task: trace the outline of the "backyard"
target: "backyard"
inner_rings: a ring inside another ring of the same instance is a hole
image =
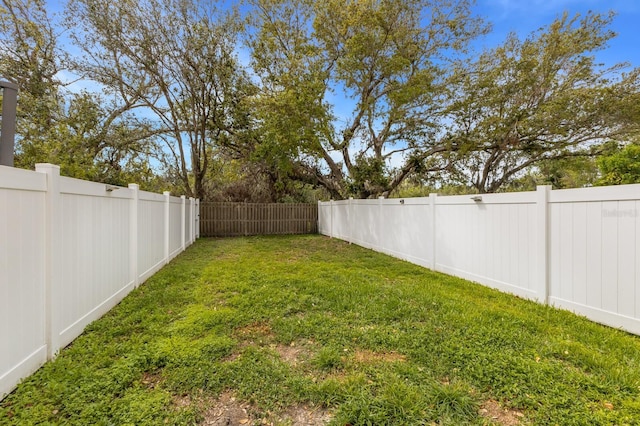
[[[350,425],[491,424],[502,425],[555,424],[636,424],[640,418],[640,337],[599,325],[571,313],[544,306],[429,270],[334,239],[310,235],[200,240],[136,290],[59,354],[0,402],[0,424],[143,424]]]

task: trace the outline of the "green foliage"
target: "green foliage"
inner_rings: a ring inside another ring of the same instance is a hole
[[[233,52],[239,24],[235,16],[226,14],[216,8],[216,3],[178,0],[116,1],[72,0],[66,10],[67,26],[76,45],[86,54],[75,61],[75,67],[85,75],[105,88],[119,108],[124,111],[143,110],[151,119],[153,133],[160,138],[168,154],[160,158],[169,172],[179,183],[187,195],[204,199],[206,195],[206,179],[214,149],[244,137],[249,123],[246,114],[245,98],[252,96],[252,88],[246,73],[239,67]]]
[[[70,93],[60,79],[60,74],[67,74],[67,56],[58,45],[58,33],[57,24],[47,13],[44,2],[39,0],[20,0],[16,1],[3,1],[0,7],[0,47],[0,75],[19,85],[15,166],[31,169],[39,162],[59,164],[63,175],[121,185],[133,182],[139,183],[143,189],[154,189],[166,187],[149,165],[149,159],[154,153],[155,147],[147,125],[136,120],[124,110],[113,108],[101,95],[85,92]]]
[[[571,157],[554,160],[548,160],[540,162],[537,167],[539,177],[536,182],[537,185],[550,185],[555,189],[578,188],[591,186],[596,182],[599,172],[594,156],[584,156],[580,157]]]
[[[0,424],[193,424],[199,422],[223,391],[248,405],[252,425],[264,421],[285,424],[290,407],[312,406],[329,409],[334,425],[488,424],[491,419],[481,417],[479,408],[488,402],[523,414],[522,424],[633,424],[639,415],[640,349],[638,337],[593,323],[570,313],[523,300],[460,279],[433,272],[344,242],[319,236],[296,236],[200,240],[132,293],[104,317],[90,325],[82,336],[0,402]]]
[[[598,185],[615,185],[640,183],[640,146],[634,143],[626,146],[617,152],[598,158],[597,163],[601,173],[601,177],[597,182]]]
[[[346,3],[340,1],[304,2],[282,0],[254,0],[248,40],[252,52],[253,68],[262,81],[257,107],[263,128],[265,150],[275,156],[283,155],[287,160],[287,172],[292,178],[324,187],[335,199],[353,195],[365,198],[389,193],[420,165],[429,163],[428,169],[437,169],[442,165],[432,162],[433,155],[444,148],[436,136],[438,119],[442,116],[447,92],[445,78],[449,67],[443,59],[446,53],[450,57],[463,49],[468,41],[485,30],[481,21],[471,15],[471,2],[390,1],[380,2],[355,1]],[[391,156],[406,153],[407,160],[397,171],[386,168]],[[343,111],[349,106],[330,101],[341,96],[351,99],[354,104],[350,111]],[[338,110],[347,119],[335,120]],[[341,92],[334,98],[332,91]]]
[[[385,191],[389,186],[388,172],[383,161],[372,157],[360,157],[354,162],[351,172],[349,189],[351,194],[379,194]]]
[[[592,160],[601,144],[627,140],[637,133],[640,114],[640,70],[620,64],[605,68],[594,62],[593,52],[604,49],[615,34],[609,29],[614,15],[563,16],[523,40],[511,34],[502,45],[478,55],[467,52],[467,42],[488,31],[488,26],[472,12],[473,0],[434,2],[430,0],[340,1],[249,0],[245,16],[218,1],[174,0],[72,0],[65,6],[63,22],[48,14],[44,0],[3,0],[0,6],[0,75],[20,85],[16,165],[30,169],[38,162],[60,163],[64,175],[122,185],[134,181],[150,191],[168,189],[204,199],[250,201],[304,201],[318,198],[375,197],[409,192],[402,182],[435,188],[442,193],[514,191],[549,182],[556,188],[593,185],[598,175]],[[74,91],[66,80],[77,77],[94,86],[91,92]],[[235,55],[241,42],[250,50],[250,64],[244,66]],[[611,171],[599,184],[632,181],[630,170],[625,178]],[[600,168],[627,167],[614,158],[601,162]],[[62,51],[58,39],[65,30],[72,48]]]

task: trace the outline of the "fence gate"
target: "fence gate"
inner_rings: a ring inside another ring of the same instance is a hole
[[[279,203],[243,203],[221,202],[202,202],[200,206],[200,235],[204,237],[261,235],[290,234],[317,234],[318,204],[296,203],[289,204]]]

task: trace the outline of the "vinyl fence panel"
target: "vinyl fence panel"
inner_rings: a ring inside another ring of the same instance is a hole
[[[138,280],[143,281],[147,278],[152,275],[165,264],[164,241],[164,233],[158,231],[166,228],[164,211],[166,199],[163,195],[143,191],[139,191],[138,198],[138,248]]]
[[[56,350],[67,345],[80,334],[86,325],[103,314],[120,300],[132,288],[133,280],[130,276],[129,253],[130,242],[129,233],[130,191],[123,188],[121,192],[105,192],[104,185],[75,179],[60,177],[60,208],[62,223],[61,241],[56,256],[56,263],[60,265],[60,278],[56,283],[53,318]]]
[[[171,220],[169,224],[169,259],[171,259],[181,252],[182,246],[181,234],[183,228],[181,222],[178,220]],[[181,218],[182,202],[181,197],[170,197],[169,201],[170,205],[169,208],[170,212],[169,214],[171,218]]]
[[[625,186],[552,191],[549,205],[552,228],[550,234],[549,297],[550,303],[567,308],[604,323],[623,328],[636,333],[640,332],[640,185],[623,185]]]
[[[0,166],[0,398],[11,390],[20,380],[33,372],[46,360],[45,287],[46,272],[45,255],[45,216],[47,180],[45,175],[23,170]]]
[[[78,336],[88,324],[101,316],[114,306],[134,288],[154,273],[195,239],[195,227],[198,202],[185,199],[140,191],[135,183],[123,188],[59,176],[59,166],[39,164],[36,172],[0,166],[0,327],[0,399],[14,388],[19,381],[30,374]]]
[[[378,200],[380,215],[380,229],[378,245],[382,247],[384,253],[427,267],[431,266],[430,260],[433,255],[430,242],[433,238],[433,230],[430,225],[432,214],[428,198],[411,198],[400,200],[396,199]],[[407,227],[406,223],[414,223],[415,227]]]
[[[599,322],[640,334],[640,185],[619,186],[551,191],[549,187],[540,187],[534,192],[453,196],[438,196],[432,193],[429,198],[377,200],[350,200],[318,203],[320,230],[322,234],[342,239],[425,266],[524,297],[566,308]]]
[[[535,250],[538,237],[534,220],[536,192],[513,194],[483,194],[481,203],[474,201],[468,196],[437,197],[436,214],[436,242],[437,252],[435,262],[437,270],[472,280],[525,297],[537,298],[536,280],[538,260]]]

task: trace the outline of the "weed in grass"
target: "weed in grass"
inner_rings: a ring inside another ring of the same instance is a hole
[[[324,372],[332,371],[332,370],[340,368],[343,364],[342,358],[343,354],[339,349],[332,347],[322,347],[315,356],[313,360],[314,366]]]
[[[453,423],[457,422],[461,422],[473,417],[478,411],[479,407],[477,401],[474,397],[470,388],[459,382],[455,381],[456,382],[434,383],[429,394],[429,401],[435,412],[435,418],[448,421]]]

